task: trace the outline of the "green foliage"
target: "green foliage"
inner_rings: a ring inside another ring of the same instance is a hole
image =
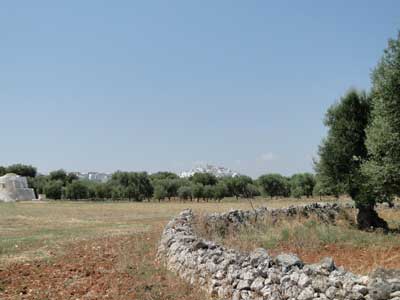
[[[9,166],[6,169],[6,173],[13,173],[21,176],[28,177],[35,177],[37,173],[37,169],[34,167],[30,165],[16,164]]]
[[[0,166],[0,176],[2,176],[6,174],[7,172],[7,168],[2,166]]]
[[[101,199],[111,199],[112,197],[112,186],[108,183],[98,183],[94,186],[96,198]]]
[[[181,186],[187,185],[187,182],[181,179],[177,179],[165,178],[166,179],[161,179],[153,180],[152,183],[155,187],[159,186],[159,191],[161,191],[161,186],[163,187],[162,188],[165,192],[165,197],[161,198],[166,198],[170,199],[178,196],[178,191]],[[156,199],[160,200],[160,198],[155,197],[157,198]]]
[[[212,185],[205,185],[203,188],[203,198],[208,200],[213,198],[214,196],[214,190]]]
[[[90,197],[89,184],[91,183],[80,181],[74,181],[68,185],[65,190],[65,197],[68,199],[76,200],[85,199],[89,199]]]
[[[150,175],[151,183],[155,189],[154,193],[155,193],[154,197],[158,200],[162,200],[166,198],[170,199],[178,196],[180,187],[185,186],[189,186],[190,184],[189,180],[185,179],[180,179],[176,174],[169,172],[158,172]]]
[[[179,187],[178,191],[178,195],[181,199],[186,200],[190,199],[190,201],[193,197],[193,193],[192,186],[184,185],[180,187]]]
[[[28,177],[28,185],[32,188],[34,189],[37,194],[45,194],[45,188],[49,181],[49,180],[48,176],[40,175],[37,176],[33,178],[32,177]]]
[[[221,200],[228,195],[228,189],[225,183],[221,181],[216,185],[215,185],[213,190],[214,194],[213,198],[217,200]]]
[[[178,175],[174,173],[168,172],[156,172],[158,173],[154,173],[150,175],[149,174],[150,179],[152,182],[160,180],[169,179],[179,179]]]
[[[67,172],[62,169],[58,169],[60,170],[57,170],[50,172],[49,177],[50,180],[59,180],[63,182],[66,182],[67,176]]]
[[[257,185],[250,183],[249,182],[246,186],[246,187],[242,196],[245,198],[253,198],[260,195],[261,194]]]
[[[45,184],[43,188],[43,192],[46,194],[47,198],[57,200],[62,199],[63,193],[63,182],[58,180],[54,181],[46,181]]]
[[[195,183],[204,185],[205,186],[209,185],[213,185],[217,184],[218,180],[215,175],[208,173],[196,173],[192,176],[191,176],[190,180]]]
[[[192,188],[193,193],[193,197],[197,199],[198,200],[204,196],[204,186],[201,184],[194,184]]]
[[[315,178],[313,174],[307,173],[299,173],[301,174],[296,174],[291,177],[290,182],[290,187],[291,195],[294,197],[299,198],[303,196],[307,196],[308,197],[312,196],[315,185]]]
[[[225,183],[227,187],[228,191],[228,193],[237,198],[241,197],[248,198],[249,193],[248,189],[250,184],[253,184],[253,180],[249,177],[244,175],[241,175],[225,179]]]
[[[154,198],[160,201],[165,199],[168,195],[166,188],[163,184],[162,184],[159,183],[154,186]]]
[[[359,198],[360,192],[363,189],[362,184],[363,180],[360,174],[360,167],[361,163],[367,156],[367,150],[365,144],[365,130],[369,121],[371,107],[369,98],[363,93],[351,89],[339,102],[330,107],[326,115],[325,124],[328,128],[328,136],[322,143],[319,148],[319,160],[315,166],[317,174],[318,187],[320,191],[327,191],[337,196],[341,193],[346,192],[355,200]]]
[[[289,184],[288,179],[283,176],[279,174],[266,174],[261,176],[257,179],[259,185],[262,189],[264,193],[272,198],[273,197],[281,196],[282,197],[287,196],[289,193]]]
[[[326,195],[339,197],[339,193],[334,185],[328,183],[326,179],[327,179],[326,177],[324,182],[323,182],[321,177],[317,174],[315,177],[316,181],[316,183],[314,187],[313,194],[315,196],[319,196]]]
[[[120,200],[124,199],[125,195],[125,192],[123,187],[119,185],[113,185],[112,188],[111,192],[111,196],[113,200]]]
[[[145,172],[124,172],[118,171],[112,175],[110,183],[115,186],[115,190],[113,190],[112,195],[119,199],[124,198],[131,200],[138,201],[142,201],[151,198],[153,194],[153,186],[147,173]]]
[[[167,191],[167,195],[168,199],[170,199],[177,196],[178,194],[178,190],[180,186],[181,183],[179,179],[164,179],[166,180],[161,181],[165,186]]]
[[[76,174],[72,173],[68,173],[66,179],[67,183],[70,183],[75,180],[79,180],[78,176]]]
[[[373,106],[372,121],[370,125],[367,129],[367,137],[366,144],[368,151],[369,159],[362,167],[363,174],[367,177],[371,190],[376,197],[378,201],[391,201],[393,196],[400,195],[400,31],[397,38],[390,40],[382,58],[375,69],[372,75],[372,102]]]

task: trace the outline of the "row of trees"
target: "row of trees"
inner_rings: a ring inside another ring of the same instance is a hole
[[[372,88],[369,93],[351,90],[327,111],[325,123],[329,130],[327,136],[322,142],[319,149],[319,159],[316,163],[317,178],[317,188],[324,193],[337,195],[344,193],[350,195],[355,202],[359,210],[357,218],[358,224],[361,229],[367,229],[373,227],[380,227],[387,228],[387,223],[379,217],[374,208],[377,202],[392,202],[395,196],[400,196],[400,32],[397,39],[389,40],[388,46],[377,66],[372,73]]]
[[[308,173],[296,174],[289,178],[278,174],[270,174],[262,175],[256,180],[244,175],[233,177],[218,178],[210,173],[197,173],[188,179],[179,178],[176,174],[169,172],[160,172],[149,175],[144,172],[115,172],[109,181],[104,183],[78,179],[74,173],[68,173],[63,170],[56,170],[47,175],[37,175],[35,167],[22,165],[15,165],[5,168],[0,168],[5,173],[11,172],[28,177],[29,185],[34,188],[37,194],[44,194],[51,199],[103,199],[143,201],[153,198],[159,201],[174,198],[179,198],[185,200],[220,200],[225,197],[252,198],[261,195],[272,197],[286,197],[291,196],[296,197],[309,196],[313,194],[315,183],[314,175]]]
[[[36,176],[37,174],[37,169],[34,167],[29,165],[19,164],[15,164],[7,167],[1,166],[0,167],[0,176],[2,176],[8,173],[12,173],[20,175],[25,177],[32,178]]]

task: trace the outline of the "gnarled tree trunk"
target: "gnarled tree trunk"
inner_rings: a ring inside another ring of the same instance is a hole
[[[386,232],[388,229],[388,225],[386,221],[380,217],[379,216],[375,209],[373,204],[361,204],[357,206],[358,210],[357,221],[359,229],[364,230],[366,230],[380,228],[384,229]]]

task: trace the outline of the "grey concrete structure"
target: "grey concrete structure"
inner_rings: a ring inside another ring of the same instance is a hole
[[[14,174],[6,174],[0,178],[0,202],[10,202],[32,200],[36,199],[35,195],[34,190],[28,187],[27,178]]]

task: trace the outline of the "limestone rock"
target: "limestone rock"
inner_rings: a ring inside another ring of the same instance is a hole
[[[239,290],[249,290],[250,288],[250,284],[251,284],[250,280],[240,280],[236,288]]]
[[[292,254],[281,254],[277,256],[276,259],[277,264],[287,269],[292,268],[290,267],[297,266],[302,267],[303,265],[303,263],[296,255]]]
[[[298,297],[298,300],[309,300],[313,299],[314,295],[314,290],[310,287],[308,287],[304,289],[303,290]]]

